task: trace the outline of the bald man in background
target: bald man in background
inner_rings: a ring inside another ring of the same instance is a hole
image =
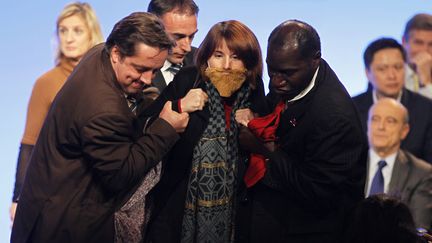
[[[416,157],[407,151],[400,148],[402,142],[409,132],[409,118],[407,109],[401,103],[394,99],[390,98],[381,98],[369,109],[368,128],[369,149],[367,182],[365,190],[366,195],[380,194],[383,193],[400,198],[410,209],[417,227],[430,229],[432,220],[432,165]]]

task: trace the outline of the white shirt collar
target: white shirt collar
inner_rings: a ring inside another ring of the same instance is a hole
[[[315,72],[313,77],[308,86],[296,96],[287,102],[291,102],[296,101],[302,98],[308,94],[311,91],[315,84],[316,79],[319,69],[319,67],[318,67]]]
[[[170,61],[166,60],[165,61],[163,67],[160,69],[163,71],[167,71],[168,68],[172,65],[173,65]]]
[[[417,75],[415,71],[407,64],[405,66],[405,76],[407,77],[411,77]]]
[[[389,189],[389,186],[391,179],[392,172],[393,170],[397,155],[397,152],[391,154],[384,158],[382,158],[371,148],[370,147],[369,152],[368,168],[367,181],[367,188],[365,196],[367,197],[369,194],[372,181],[374,176],[378,169],[378,162],[381,160],[385,160],[385,161],[387,165],[381,169],[384,177],[384,193],[388,193]]]
[[[170,61],[166,60],[165,61],[163,67],[160,69],[166,83],[167,86],[173,79],[174,77],[174,74],[170,71],[166,70],[173,65]]]

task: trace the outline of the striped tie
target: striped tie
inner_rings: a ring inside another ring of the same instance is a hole
[[[131,96],[127,96],[126,98],[128,102],[128,105],[131,111],[135,114],[136,114],[137,102],[136,98],[135,98]]]
[[[179,64],[172,64],[167,70],[171,72],[174,75],[176,75],[181,68],[182,68],[182,64],[181,63]]]

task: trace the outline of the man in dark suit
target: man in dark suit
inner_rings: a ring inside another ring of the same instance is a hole
[[[359,110],[364,131],[366,132],[367,128],[368,111],[372,104],[383,97],[388,97],[396,99],[406,107],[410,116],[410,131],[401,145],[402,148],[414,154],[415,156],[427,161],[428,163],[432,163],[432,101],[418,94],[404,88],[405,68],[406,56],[403,48],[396,40],[389,38],[382,38],[374,41],[369,44],[364,53],[364,61],[366,74],[371,86],[367,91],[353,98],[354,102]]]
[[[272,107],[283,107],[276,133],[275,146],[265,146],[253,136],[245,130],[240,134],[241,144],[249,151],[263,155],[266,159],[264,170],[264,177],[253,184],[246,181],[249,186],[247,195],[240,204],[238,215],[236,238],[238,242],[338,242],[345,212],[363,198],[367,150],[366,136],[362,131],[358,114],[347,92],[330,67],[321,57],[319,36],[312,26],[297,20],[289,20],[275,28],[269,38],[267,62],[270,79],[270,92],[267,98]]]
[[[380,98],[370,109],[368,123],[368,135],[370,148],[368,162],[368,174],[366,188],[366,195],[384,193],[398,197],[409,207],[413,215],[417,227],[421,227],[426,229],[430,229],[432,221],[432,166],[408,152],[400,149],[401,142],[407,135],[409,131],[408,116],[408,111],[404,106],[395,100],[390,98]],[[383,181],[377,178],[382,176]]]
[[[150,85],[153,73],[162,66],[173,44],[164,29],[163,25],[157,17],[148,13],[133,13],[116,24],[106,42],[91,49],[81,61],[55,99],[44,124],[31,158],[12,231],[11,242],[114,242],[115,233],[114,224],[114,214],[129,198],[139,185],[146,173],[162,158],[178,139],[177,131],[182,131],[188,123],[188,115],[184,113],[180,114],[171,110],[169,101],[153,124],[143,133],[143,127],[134,112],[135,100],[139,100],[144,85]],[[142,219],[138,218],[136,224],[143,224]]]
[[[176,73],[183,67],[194,64],[194,55],[196,48],[191,46],[194,37],[197,31],[197,17],[199,9],[193,0],[185,0],[181,1],[175,0],[150,0],[147,11],[156,15],[160,18],[165,26],[167,33],[175,40],[176,45],[169,54],[162,68],[156,72],[156,75],[152,82],[155,87],[157,88],[159,93],[172,81]]]

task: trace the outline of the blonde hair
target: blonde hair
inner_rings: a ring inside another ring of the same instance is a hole
[[[91,46],[93,46],[102,42],[103,42],[103,38],[99,22],[94,11],[91,6],[87,3],[83,2],[74,2],[65,6],[60,14],[57,19],[56,26],[56,32],[57,40],[59,37],[59,26],[60,22],[69,17],[77,15],[81,17],[88,29],[90,33],[90,40]],[[65,57],[61,51],[59,45],[57,48],[57,52],[55,60],[57,64]]]

